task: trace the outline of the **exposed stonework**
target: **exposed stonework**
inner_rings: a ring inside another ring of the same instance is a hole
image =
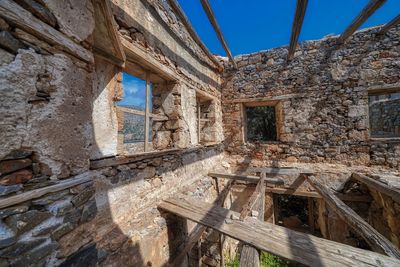
[[[369,136],[368,103],[368,90],[373,89],[398,87],[400,83],[399,59],[399,26],[385,36],[379,38],[374,35],[379,29],[370,29],[356,33],[344,45],[335,45],[336,39],[331,37],[318,41],[308,41],[303,43],[291,62],[286,61],[287,47],[276,48],[266,51],[237,57],[238,70],[227,69],[224,74],[225,80],[223,99],[223,111],[227,150],[235,154],[244,154],[250,157],[258,153],[260,158],[271,161],[330,162],[340,162],[350,164],[376,164],[399,168],[400,145],[398,141],[370,141]],[[241,117],[241,103],[237,98],[247,102],[260,98],[264,101],[276,101],[281,104],[283,117],[279,130],[280,142],[264,144],[244,144],[242,126],[244,122]]]

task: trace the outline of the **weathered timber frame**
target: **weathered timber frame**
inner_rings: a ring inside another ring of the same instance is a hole
[[[309,0],[297,0],[295,15],[293,23],[288,54],[288,61],[292,60],[295,52],[301,30],[307,7],[308,1]]]
[[[234,59],[226,41],[223,35],[215,16],[211,6],[208,0],[200,0],[204,10],[213,28],[216,33],[218,38],[229,58],[231,62],[235,69],[237,69],[237,65]]]
[[[338,43],[344,43],[361,25],[378,9],[387,1],[385,0],[370,0],[368,3],[358,15],[345,30],[340,36],[338,39]]]
[[[392,28],[399,24],[400,24],[400,15],[398,15],[390,21],[382,27],[382,28],[378,34],[380,35],[384,35],[385,34]]]
[[[328,205],[337,213],[339,217],[345,221],[352,229],[362,236],[375,252],[383,253],[387,255],[395,258],[400,259],[400,252],[395,245],[394,245],[386,238],[382,235],[365,221],[354,211],[333,194],[332,190],[325,187],[321,184],[315,176],[307,176],[307,180],[323,198]]]
[[[159,206],[159,208],[188,219],[213,229],[258,249],[269,252],[284,258],[310,266],[399,266],[400,260],[377,253],[368,251],[310,235],[291,230],[286,228],[261,221],[255,218],[247,217],[243,221],[231,218],[238,218],[240,214],[217,206],[199,201],[195,201],[186,199],[169,199],[163,201]]]

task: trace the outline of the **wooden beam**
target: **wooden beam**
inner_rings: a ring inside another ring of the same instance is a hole
[[[339,43],[344,43],[361,25],[378,9],[387,1],[385,0],[370,0],[368,3],[358,15],[345,30],[340,36],[338,40]]]
[[[200,224],[197,224],[187,238],[185,245],[183,249],[174,259],[170,264],[171,267],[180,266],[186,256],[198,241],[206,230],[208,228]],[[218,206],[222,206],[224,203],[234,183],[234,181],[229,181],[227,185],[225,187],[221,192],[215,201],[214,204]]]
[[[46,194],[51,193],[57,192],[83,183],[88,182],[92,180],[92,176],[91,176],[86,173],[79,175],[74,178],[63,180],[57,184],[25,192],[20,194],[5,198],[0,199],[0,209],[15,205],[23,202],[38,198]]]
[[[297,0],[295,15],[293,23],[291,36],[290,41],[288,56],[288,60],[291,60],[296,50],[297,45],[299,36],[301,31],[301,29],[307,8],[308,0]]]
[[[267,176],[274,175],[298,175],[302,174],[305,175],[309,175],[313,174],[313,172],[309,170],[296,168],[290,167],[263,167],[259,168],[249,168],[245,171],[250,172],[265,172]]]
[[[0,0],[0,16],[12,24],[22,29],[38,38],[43,40],[53,45],[57,46],[62,50],[84,61],[89,63],[93,63],[94,61],[92,52],[91,52],[73,41],[68,37],[64,34],[56,30],[52,27],[33,16],[31,13],[20,6],[13,1],[9,0]]]
[[[237,69],[237,65],[226,42],[218,23],[215,17],[214,13],[208,0],[201,0],[201,3],[206,14],[209,20],[212,25],[215,32],[229,58],[235,69]]]
[[[253,183],[257,183],[260,181],[260,177],[255,176],[251,176],[239,175],[231,174],[213,173],[211,172],[207,174],[209,175],[207,176],[219,178],[223,178],[241,181]],[[264,180],[267,184],[282,185],[284,184],[284,181],[282,179],[278,178],[265,178]]]
[[[266,187],[266,192],[278,194],[283,194],[299,196],[313,198],[322,198],[321,195],[314,191],[303,191],[297,190],[290,188],[278,188]],[[370,196],[364,195],[350,195],[346,194],[338,193],[335,192],[335,195],[343,201],[362,202],[371,202],[372,198]]]
[[[115,21],[113,16],[112,9],[108,0],[94,0],[93,2],[95,21],[95,26],[93,34],[94,41],[93,44],[93,52],[112,63],[120,67],[124,67],[126,58],[120,39],[117,29],[117,25]]]
[[[307,180],[318,192],[322,196],[325,201],[338,215],[342,219],[355,231],[362,236],[365,240],[371,247],[375,251],[381,253],[385,253],[386,255],[400,259],[400,251],[387,239],[365,221],[353,210],[344,203],[338,198],[334,195],[331,189],[327,188],[320,183],[316,177],[312,176],[308,176]]]
[[[257,218],[247,217],[244,221],[231,219],[239,216],[239,213],[199,201],[175,198],[163,201],[158,207],[162,209],[187,219],[194,221],[211,228],[226,235],[262,250],[284,258],[310,266],[400,266],[400,260],[377,253],[357,248],[351,246],[320,238],[307,234],[294,231],[283,227],[260,221]]]
[[[265,199],[265,180],[266,178],[265,173],[262,173],[255,189],[253,193],[246,204],[243,206],[239,219],[242,220],[252,211],[252,209],[260,195],[261,194],[263,193]]]
[[[384,35],[385,34],[392,28],[398,25],[399,23],[400,25],[400,15],[397,15],[396,17],[382,27],[382,28],[378,34],[380,35]]]
[[[135,109],[123,107],[117,106],[116,108],[121,111],[124,112],[141,116],[145,116],[145,111],[135,110]],[[149,112],[149,117],[156,121],[167,121],[168,119],[168,117],[167,116],[150,113]]]
[[[245,244],[242,249],[242,250],[240,258],[240,265],[238,266],[245,267],[259,267],[260,265],[260,255],[259,251],[255,248],[251,246]],[[261,173],[260,181],[261,185],[261,189],[260,189],[258,197],[254,207],[254,211],[255,210],[258,212],[257,219],[261,221],[264,221],[265,206],[265,185],[266,184],[261,181],[266,178],[265,173]]]
[[[385,184],[384,183],[377,180],[375,180],[364,175],[357,173],[352,173],[352,178],[367,185],[368,187],[376,190],[382,193],[391,197],[395,202],[400,203],[400,190]]]
[[[150,119],[150,93],[151,95],[150,88],[150,73],[148,72],[146,72],[146,93],[145,112],[145,134],[144,147],[144,151],[147,152],[150,150],[149,147],[149,139]]]
[[[215,65],[220,73],[223,69],[223,67],[221,64],[216,58],[215,56],[211,54],[211,53],[198,35],[194,28],[192,26],[189,20],[182,9],[177,0],[168,0],[169,3],[171,7],[182,23],[186,28],[193,39],[196,43],[203,51],[208,57]]]

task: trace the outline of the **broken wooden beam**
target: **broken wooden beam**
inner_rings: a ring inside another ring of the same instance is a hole
[[[68,37],[64,34],[56,30],[52,27],[33,16],[31,13],[20,6],[13,1],[9,0],[0,0],[0,16],[13,25],[18,27],[35,36],[51,44],[56,46],[69,54],[89,63],[94,63],[93,53],[73,41]]]
[[[294,231],[283,227],[260,221],[256,218],[248,217],[243,221],[230,218],[239,217],[239,213],[210,204],[199,201],[184,199],[174,198],[163,201],[158,207],[162,209],[182,217],[199,223],[259,249],[287,259],[311,266],[400,266],[400,260],[377,253],[357,248],[351,246],[320,238],[307,234]]]
[[[224,37],[217,21],[215,17],[214,13],[208,0],[201,0],[201,3],[206,14],[213,28],[216,33],[218,38],[222,45],[229,58],[235,69],[237,69],[237,65],[234,59],[226,41]]]
[[[175,257],[173,261],[170,265],[171,267],[180,266],[186,256],[197,242],[198,242],[205,231],[206,231],[207,227],[200,224],[197,224],[187,238],[183,250]],[[228,183],[222,191],[214,202],[214,204],[218,206],[222,206],[226,199],[234,183],[234,181],[229,181]]]
[[[38,198],[46,194],[60,191],[77,185],[91,181],[93,177],[89,173],[84,173],[72,178],[62,180],[57,184],[32,190],[13,196],[0,199],[0,209],[15,205],[24,202],[34,199]]]
[[[303,197],[316,198],[322,198],[322,196],[316,192],[314,191],[302,191],[289,188],[288,188],[266,187],[266,192],[270,193],[279,194],[283,194],[299,196]],[[371,202],[373,198],[367,195],[354,195],[339,193],[335,192],[334,194],[340,199],[343,201],[358,202]]]
[[[217,59],[209,50],[198,35],[197,33],[191,24],[189,20],[182,9],[177,0],[168,0],[169,3],[171,7],[176,14],[179,18],[182,23],[186,28],[193,39],[196,43],[203,51],[214,64],[218,70],[219,71],[221,72],[223,70],[223,66],[221,64]]]
[[[362,236],[365,240],[371,247],[374,251],[386,254],[386,255],[400,259],[400,252],[395,245],[393,245],[390,241],[371,226],[364,220],[353,210],[344,203],[337,197],[333,194],[332,190],[322,185],[315,176],[308,176],[307,180],[318,192],[322,196],[325,201],[338,215],[342,219],[355,231]]]
[[[400,190],[396,188],[390,186],[378,180],[375,180],[365,175],[357,173],[352,173],[351,177],[356,180],[366,185],[370,188],[374,189],[380,192],[381,193],[391,197],[395,202],[400,203]]]
[[[305,169],[296,168],[290,167],[253,167],[246,169],[247,172],[257,172],[261,173],[262,172],[266,173],[267,176],[286,175],[298,175],[302,174],[305,175],[309,175],[313,174],[313,171]]]
[[[259,267],[260,265],[260,255],[259,251],[255,248],[246,244],[244,245],[243,246],[242,251],[240,257],[240,262],[239,266],[242,267]],[[258,220],[263,221],[264,221],[265,205],[265,184],[262,180],[266,179],[265,178],[265,173],[261,173],[260,182],[261,187],[258,193],[258,197],[253,209],[251,210],[254,210],[258,212],[257,216],[256,216]]]
[[[288,60],[290,61],[293,57],[296,50],[297,45],[299,36],[301,31],[301,29],[307,8],[308,0],[297,0],[295,15],[293,23],[290,41],[288,56]]]
[[[242,220],[252,211],[253,207],[256,203],[262,193],[263,193],[265,199],[265,182],[266,176],[265,178],[265,173],[262,173],[255,189],[253,193],[248,200],[248,202],[244,205],[240,214],[239,219]]]
[[[345,30],[340,36],[338,40],[339,43],[344,43],[361,25],[378,9],[387,1],[385,0],[370,0],[360,13],[358,15]]]
[[[207,174],[209,175],[207,176],[219,178],[223,178],[235,180],[248,182],[253,183],[258,183],[260,179],[260,177],[256,176],[237,175],[233,174],[229,174],[215,173],[211,172]],[[267,184],[282,185],[284,184],[284,181],[282,179],[278,178],[265,178],[264,180]]]
[[[392,28],[398,25],[399,23],[400,25],[400,15],[397,15],[396,17],[383,26],[381,30],[380,30],[378,34],[380,35],[384,35],[385,34]]]

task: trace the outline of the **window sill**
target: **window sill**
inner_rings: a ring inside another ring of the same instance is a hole
[[[266,146],[274,144],[281,144],[284,142],[278,141],[272,141],[256,142],[250,142],[248,141],[244,143],[247,145],[255,145]]]
[[[166,155],[183,154],[197,151],[203,148],[207,148],[216,147],[223,143],[207,143],[207,144],[186,148],[180,149],[178,148],[168,149],[160,151],[155,151],[143,152],[132,155],[123,155],[106,158],[94,160],[90,161],[90,169],[96,169],[121,165],[135,162],[140,161],[145,159],[158,157]]]
[[[371,137],[369,140],[372,142],[396,142],[394,143],[400,142],[400,137],[385,137],[387,138],[383,137]]]

